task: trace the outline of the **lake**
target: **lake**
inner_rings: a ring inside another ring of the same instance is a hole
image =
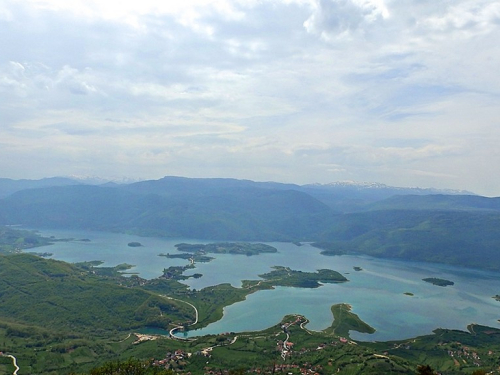
[[[333,303],[348,303],[353,306],[353,312],[378,331],[371,335],[351,332],[351,338],[367,341],[404,339],[430,333],[437,328],[466,329],[467,324],[475,323],[499,327],[500,303],[490,297],[500,293],[500,273],[435,264],[379,259],[363,256],[322,256],[319,250],[307,244],[299,246],[289,243],[266,243],[277,248],[279,253],[264,254],[252,256],[221,254],[209,254],[217,259],[207,263],[197,263],[195,269],[188,270],[186,274],[202,273],[203,277],[184,281],[192,288],[197,289],[228,282],[239,288],[243,279],[259,279],[258,275],[270,271],[272,266],[279,265],[302,271],[313,271],[324,268],[335,270],[345,275],[350,282],[335,284],[327,284],[315,289],[283,287],[250,294],[245,301],[226,307],[223,319],[197,331],[190,331],[189,335],[213,334],[231,331],[253,331],[266,328],[279,322],[284,315],[294,313],[305,315],[310,321],[307,328],[318,331],[329,326],[333,319],[330,308]],[[83,261],[100,260],[104,262],[103,266],[113,266],[123,263],[135,265],[130,271],[148,279],[160,276],[165,267],[188,264],[186,260],[158,257],[158,253],[178,253],[174,245],[178,243],[209,243],[202,240],[141,237],[124,234],[88,231],[42,230],[41,235],[62,238],[89,239],[90,242],[75,241],[63,242],[33,250],[53,253],[52,258],[74,263]],[[444,278],[454,282],[454,286],[440,287],[427,283],[421,280],[428,277]],[[128,247],[128,242],[141,242],[142,247]],[[361,267],[363,271],[355,271],[352,267]],[[409,291],[413,296],[404,295]]]

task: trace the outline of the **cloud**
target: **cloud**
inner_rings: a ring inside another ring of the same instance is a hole
[[[422,27],[435,33],[437,32],[441,34],[458,33],[462,36],[471,36],[479,34],[484,34],[490,32],[497,27],[500,20],[500,4],[493,2],[476,2],[469,1],[456,3],[448,7],[445,12],[431,16],[421,22]]]
[[[85,95],[97,92],[97,88],[88,82],[88,78],[92,79],[92,73],[90,68],[86,68],[84,72],[79,72],[78,70],[65,65],[58,73],[54,84],[65,89],[69,90],[72,94],[81,95]]]
[[[383,0],[317,0],[315,4],[315,10],[311,16],[304,22],[304,26],[308,32],[319,34],[325,40],[348,38],[359,30],[363,31],[370,27],[371,24],[389,17],[389,12]]]
[[[427,0],[227,0],[171,2],[143,1],[26,0],[22,2],[6,0],[0,7],[1,56],[0,61],[0,140],[10,146],[0,151],[0,168],[9,177],[40,177],[54,174],[127,175],[131,177],[157,178],[166,174],[231,177],[298,182],[327,182],[338,179],[463,188],[482,192],[485,179],[500,183],[495,172],[500,159],[494,143],[500,139],[499,114],[500,76],[496,73],[500,58],[500,6],[493,0],[462,0],[439,2]],[[496,190],[491,181],[487,190]]]

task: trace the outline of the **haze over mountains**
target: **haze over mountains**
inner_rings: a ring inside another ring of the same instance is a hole
[[[357,200],[364,202],[376,201],[396,195],[422,195],[439,194],[462,195],[475,195],[471,192],[462,190],[441,189],[410,187],[395,187],[377,183],[342,181],[334,182],[327,184],[310,184],[302,185],[271,182],[258,182],[247,180],[216,178],[189,178],[170,176],[157,180],[140,181],[136,182],[125,179],[118,181],[92,177],[52,177],[35,180],[27,179],[18,180],[5,178],[0,178],[0,199],[19,191],[36,188],[76,185],[97,185],[110,187],[115,186],[125,186],[132,191],[144,192],[149,191],[153,193],[179,193],[187,188],[191,190],[198,189],[212,191],[224,188],[249,187],[284,190],[294,190],[303,191],[318,197],[324,197],[320,200],[335,201]]]
[[[55,178],[35,181],[0,179],[0,225],[18,224],[35,228],[62,228],[128,232],[143,235],[195,238],[210,240],[283,241],[314,241],[328,253],[361,253],[394,258],[440,262],[500,270],[498,251],[500,247],[500,198],[489,198],[458,192],[391,187],[375,184],[336,183],[325,185],[299,185],[229,179],[194,179],[178,177],[166,177],[161,179],[124,184],[87,185],[75,180]]]

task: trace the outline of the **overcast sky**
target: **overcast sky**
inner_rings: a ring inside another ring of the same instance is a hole
[[[188,0],[178,1],[154,0],[0,0],[0,177],[32,179],[53,176],[93,176],[119,178],[154,179],[169,175],[192,177],[228,177],[298,183],[327,182],[348,180],[378,182],[392,185],[465,189],[489,196],[500,196],[500,1],[492,0]]]

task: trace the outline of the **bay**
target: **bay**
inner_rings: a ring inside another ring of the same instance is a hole
[[[191,288],[197,289],[228,282],[239,288],[243,279],[259,279],[258,275],[270,271],[273,265],[287,266],[293,269],[313,272],[318,269],[326,268],[342,272],[350,281],[338,284],[327,284],[315,289],[281,287],[251,294],[242,302],[226,307],[222,319],[200,330],[189,331],[189,336],[227,332],[253,331],[263,329],[279,322],[284,315],[294,313],[305,315],[310,321],[308,329],[320,330],[329,326],[333,319],[330,308],[333,303],[348,303],[353,306],[353,312],[378,331],[371,335],[351,332],[351,337],[360,340],[386,340],[403,339],[431,333],[435,328],[465,329],[468,324],[475,323],[497,327],[500,316],[500,303],[490,297],[500,293],[500,273],[436,264],[379,259],[363,256],[325,256],[320,254],[320,250],[306,244],[299,246],[289,243],[267,243],[278,249],[278,253],[262,254],[255,256],[220,254],[213,255],[216,259],[208,263],[197,263],[195,269],[188,270],[185,274],[202,273],[203,277],[184,281]],[[155,238],[113,233],[84,231],[42,230],[41,235],[62,238],[89,239],[89,242],[76,241],[58,242],[43,249],[54,254],[52,258],[72,262],[102,260],[104,266],[113,266],[123,263],[133,264],[134,268],[128,270],[148,279],[160,276],[164,268],[176,265],[186,265],[186,260],[158,257],[159,253],[176,253],[175,244],[182,242],[191,243],[209,243],[203,240]],[[421,281],[427,277],[445,278],[454,282],[454,286],[440,287]],[[128,247],[128,242],[140,242],[143,247]],[[361,267],[362,271],[355,271],[352,267]],[[405,295],[407,291],[414,296]]]

